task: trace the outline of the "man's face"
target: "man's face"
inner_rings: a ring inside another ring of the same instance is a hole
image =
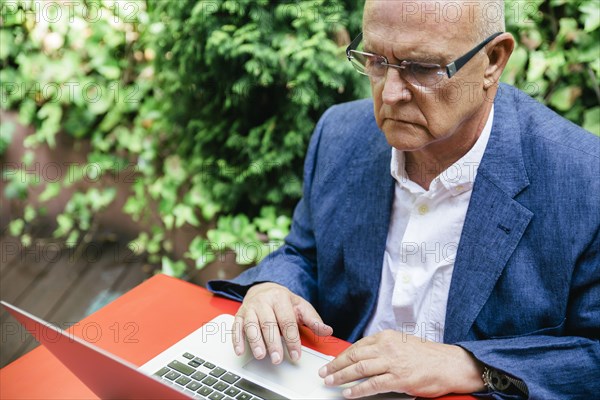
[[[407,151],[424,150],[441,157],[453,157],[451,153],[464,154],[473,144],[478,136],[492,101],[487,99],[483,86],[484,71],[487,64],[487,56],[478,53],[450,80],[446,76],[433,88],[425,88],[410,84],[402,78],[398,70],[389,67],[384,78],[370,78],[376,121],[391,146]],[[369,0],[365,9],[363,29],[365,51],[386,56],[390,63],[397,64],[402,60],[435,63],[444,66],[458,58],[478,44],[474,34],[473,24],[468,21],[451,21],[441,12],[426,12],[436,9],[434,2]]]

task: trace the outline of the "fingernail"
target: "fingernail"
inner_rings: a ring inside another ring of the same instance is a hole
[[[262,348],[258,347],[256,347],[253,351],[255,358],[261,358],[264,354],[264,352]]]
[[[342,395],[345,397],[347,397],[351,396],[351,389],[348,388],[343,390]]]
[[[236,354],[236,355],[240,356],[242,354],[242,350],[241,346],[236,346],[234,350]]]
[[[320,368],[318,373],[320,377],[325,378],[325,377],[327,374],[327,370],[326,366],[324,366]]]
[[[324,381],[326,385],[332,385],[334,380],[333,376],[332,375],[328,375],[325,379]]]
[[[294,361],[298,361],[300,357],[298,352],[294,350],[290,352],[290,356],[293,362]]]
[[[276,364],[280,362],[281,358],[281,357],[278,352],[274,352],[272,353],[271,354],[271,360],[273,364]]]

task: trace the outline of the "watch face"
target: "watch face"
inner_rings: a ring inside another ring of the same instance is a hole
[[[491,390],[502,391],[506,390],[510,386],[510,382],[506,375],[502,374],[495,370],[489,369],[488,381],[491,385]]]

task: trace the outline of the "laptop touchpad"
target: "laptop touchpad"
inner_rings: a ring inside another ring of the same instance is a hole
[[[245,364],[243,368],[249,372],[258,376],[263,379],[287,388],[303,396],[308,396],[318,388],[324,388],[323,379],[319,377],[318,370],[330,360],[325,358],[320,357],[311,353],[304,351],[299,362],[293,362],[286,356],[284,360],[281,364],[277,365],[272,364],[269,357],[259,360],[251,358],[249,362]]]

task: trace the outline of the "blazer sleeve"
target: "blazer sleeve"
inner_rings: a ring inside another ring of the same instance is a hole
[[[591,399],[600,397],[600,228],[594,239],[580,259],[573,274],[573,280],[570,293],[568,313],[565,319],[557,326],[520,336],[461,342],[455,343],[468,351],[483,363],[524,381],[528,388],[530,399]],[[494,392],[491,397],[498,399],[511,398]]]
[[[281,247],[270,254],[255,267],[248,269],[234,279],[228,280],[213,280],[208,282],[207,288],[214,293],[236,300],[241,301],[250,287],[255,284],[265,282],[274,282],[286,287],[296,294],[313,303],[316,297],[317,287],[316,258],[316,247],[313,229],[310,203],[312,184],[315,174],[319,144],[325,122],[331,108],[323,114],[313,133],[306,156],[304,166],[303,197],[296,206],[293,216],[290,232]]]

